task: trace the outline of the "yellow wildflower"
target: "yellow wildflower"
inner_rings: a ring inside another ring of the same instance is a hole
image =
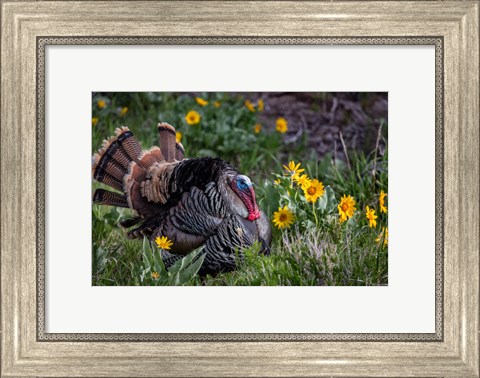
[[[290,161],[288,165],[288,166],[283,165],[283,168],[288,172],[284,174],[286,175],[290,175],[291,176],[293,180],[296,180],[298,178],[299,174],[303,172],[306,169],[300,169],[300,167],[301,163],[295,164],[295,162],[294,161]]]
[[[257,107],[258,111],[262,112],[264,109],[264,103],[263,99],[259,99],[257,102]]]
[[[293,179],[297,184],[303,188],[304,187],[310,184],[310,178],[305,174],[301,175],[301,177],[298,173],[297,175],[293,177]]]
[[[259,134],[261,132],[262,126],[262,125],[258,123],[256,124],[255,124],[254,128],[254,132],[255,134]]]
[[[95,126],[96,126],[99,120],[98,117],[93,117],[92,120],[92,125]]]
[[[288,123],[286,119],[282,117],[281,117],[276,120],[276,128],[277,132],[282,133],[282,134],[288,131]]]
[[[190,110],[185,117],[187,124],[192,125],[196,125],[200,122],[201,118],[200,114],[197,112],[193,110]]]
[[[163,237],[156,236],[158,237],[155,240],[155,242],[159,248],[166,250],[170,250],[173,244],[174,243],[165,236],[161,236]]]
[[[307,201],[308,202],[310,202],[315,203],[317,199],[323,195],[325,191],[324,188],[323,183],[318,181],[317,179],[313,179],[315,180],[310,180],[301,188],[304,190],[304,194]]]
[[[366,217],[369,221],[369,226],[370,228],[374,227],[375,229],[376,225],[376,220],[378,217],[379,216],[375,215],[375,211],[374,209],[370,209],[369,206],[366,206]]]
[[[176,134],[176,143],[181,143],[182,137],[183,137],[183,133],[179,131],[177,131]]]
[[[209,102],[200,97],[196,97],[195,99],[197,103],[201,106],[206,106],[208,103]]]
[[[379,200],[380,208],[380,212],[387,213],[387,207],[385,205],[385,197],[388,195],[382,190],[380,194]]]
[[[247,108],[250,112],[255,112],[255,108],[253,104],[250,100],[246,100],[245,103],[244,103]]]
[[[216,101],[212,104],[217,108],[219,108],[221,105],[222,104],[218,101]]]
[[[340,217],[340,223],[344,222],[345,221],[353,216],[356,209],[355,206],[356,203],[353,197],[344,195],[341,199],[341,201],[339,205],[338,204],[338,209]]]
[[[125,116],[128,111],[128,107],[121,107],[123,108],[119,108],[118,111],[119,116],[123,117],[124,116]]]
[[[98,108],[103,109],[106,105],[106,104],[105,100],[101,100],[103,99],[99,100],[98,99],[97,104]]]
[[[277,180],[274,180],[274,185],[279,185],[281,183],[279,179],[275,179]]]
[[[382,227],[382,230],[378,236],[375,240],[377,243],[381,241],[383,237],[384,242],[383,243],[384,246],[388,245],[388,228]]]
[[[280,229],[289,227],[293,222],[294,216],[292,212],[288,208],[286,204],[283,208],[279,207],[278,211],[274,213],[273,222],[274,223],[276,227]]]
[[[154,271],[151,275],[153,279],[157,280],[160,276],[160,274],[158,272]]]

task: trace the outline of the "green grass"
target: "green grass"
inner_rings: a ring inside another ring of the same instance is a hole
[[[214,276],[200,277],[178,265],[178,271],[166,272],[155,258],[157,250],[141,240],[129,240],[117,223],[131,214],[130,210],[112,208],[94,205],[92,209],[93,230],[92,251],[92,285],[163,285],[167,284],[198,285],[383,285],[388,284],[388,249],[383,242],[383,234],[377,243],[382,227],[387,226],[387,215],[379,212],[378,198],[380,191],[388,189],[388,154],[374,151],[367,155],[348,150],[349,163],[326,156],[320,159],[306,149],[306,138],[293,146],[284,144],[282,135],[274,130],[275,118],[256,135],[253,131],[258,115],[247,110],[244,105],[245,97],[225,94],[202,95],[210,101],[206,107],[199,106],[191,95],[130,93],[95,95],[92,100],[93,115],[99,119],[93,130],[93,150],[99,147],[103,138],[112,135],[116,126],[128,125],[146,149],[157,144],[156,123],[163,120],[174,125],[184,134],[182,140],[188,157],[207,156],[219,156],[231,162],[242,172],[250,176],[254,182],[259,204],[271,220],[278,208],[287,205],[295,215],[295,220],[291,227],[281,230],[274,227],[270,256],[258,255],[259,246],[255,245],[244,252],[244,258],[235,271]],[[309,177],[318,179],[326,188],[325,194],[313,205],[306,201],[302,189],[283,174],[282,166],[292,159],[301,163]],[[337,206],[343,194],[354,196],[357,203],[354,217],[340,224]],[[183,117],[192,108],[202,114],[200,125],[188,126]],[[375,209],[378,216],[376,228],[370,228],[364,212],[367,205]],[[161,270],[161,279],[152,279],[151,272]],[[97,107],[97,100],[104,100],[107,104],[102,110]],[[122,116],[118,109],[128,106],[128,112]],[[220,101],[220,107],[213,106],[213,101]],[[93,189],[103,186],[95,182]]]

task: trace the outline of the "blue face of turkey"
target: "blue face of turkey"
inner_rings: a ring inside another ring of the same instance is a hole
[[[259,209],[257,204],[254,190],[251,181],[247,176],[243,175],[236,175],[230,183],[230,186],[234,192],[235,192],[245,205],[248,211],[248,220],[253,221],[259,218],[260,214]]]

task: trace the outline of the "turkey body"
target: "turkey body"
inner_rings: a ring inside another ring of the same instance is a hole
[[[242,250],[259,240],[262,253],[268,253],[271,240],[271,226],[265,214],[258,208],[253,187],[248,177],[240,174],[236,169],[222,159],[209,157],[185,159],[182,145],[175,142],[175,128],[162,122],[158,127],[160,146],[144,151],[131,131],[125,127],[116,130],[116,135],[104,141],[102,148],[93,156],[93,178],[111,187],[117,191],[97,189],[93,196],[94,203],[98,204],[130,208],[136,213],[135,217],[122,221],[120,225],[127,230],[127,236],[131,238],[142,238],[146,235],[152,242],[158,237],[165,236],[174,243],[169,251],[162,251],[162,257],[167,267],[193,250],[201,247],[205,257],[200,274],[211,274],[233,270],[243,257]]]

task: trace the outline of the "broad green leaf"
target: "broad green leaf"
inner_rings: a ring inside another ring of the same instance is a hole
[[[205,254],[203,254],[197,258],[197,260],[192,263],[186,268],[182,271],[180,273],[180,282],[183,284],[188,282],[189,281],[197,274],[201,267],[203,263],[205,258]]]

